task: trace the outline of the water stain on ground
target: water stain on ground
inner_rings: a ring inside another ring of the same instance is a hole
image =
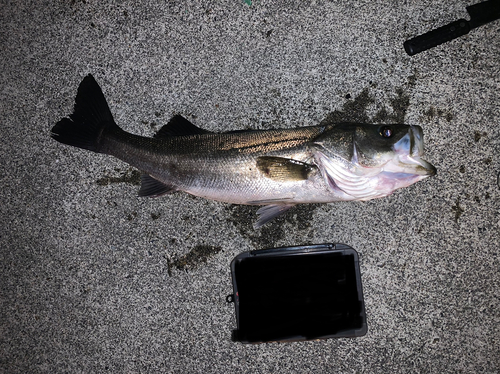
[[[455,213],[455,217],[454,218],[456,223],[458,223],[458,221],[461,216],[464,212],[465,211],[460,205],[460,197],[457,197],[456,202],[455,200],[455,205],[451,207],[453,212]]]
[[[168,266],[168,271],[171,276],[171,269],[174,267],[180,270],[190,270],[194,269],[203,263],[207,263],[208,259],[220,252],[222,248],[218,246],[202,245],[197,245],[191,249],[188,253],[178,258],[173,261],[169,261]]]
[[[228,221],[234,224],[236,228],[240,231],[241,235],[251,240],[252,243],[258,248],[262,248],[272,246],[277,241],[284,238],[285,232],[283,228],[284,220],[283,216],[277,218],[257,230],[252,227],[257,218],[257,213],[258,207],[246,205],[230,205],[225,208],[230,212],[230,217]]]
[[[131,221],[137,217],[137,212],[134,211],[134,212],[129,213],[127,216],[127,220],[130,221]]]
[[[365,88],[357,97],[352,100],[347,101],[343,106],[341,110],[337,110],[328,114],[320,124],[325,125],[347,122],[354,123],[403,123],[410,103],[410,97],[401,87],[396,90],[396,97],[389,100],[390,105],[392,108],[392,112],[388,111],[385,107],[381,108],[372,118],[368,114],[368,108],[371,104],[375,103],[375,99],[369,94],[369,88]],[[350,94],[345,97],[350,99]]]
[[[368,123],[370,119],[367,114],[367,109],[370,104],[374,103],[374,99],[369,95],[369,89],[365,88],[355,99],[346,102],[343,106],[341,110],[336,110],[328,114],[325,118],[319,125],[325,125],[345,122],[349,122]]]
[[[429,119],[434,119],[432,118],[440,117],[445,118],[447,122],[451,122],[453,119],[453,115],[450,111],[443,109],[433,107],[435,106],[430,106],[430,108],[423,114]]]
[[[250,240],[256,249],[274,248],[277,242],[286,238],[287,233],[286,228],[287,224],[291,225],[295,231],[301,231],[305,233],[311,226],[314,212],[319,206],[319,204],[301,204],[292,208],[284,214],[276,218],[259,229],[254,229],[253,225],[256,221],[258,217],[256,213],[259,207],[244,205],[230,205],[226,208],[230,214],[229,222],[233,223],[242,235]],[[303,242],[299,244],[309,244],[311,243]]]
[[[116,177],[110,176],[105,176],[97,180],[96,183],[101,186],[105,186],[116,183],[125,183],[133,185],[141,185],[141,176],[140,172],[132,168],[130,168],[124,172],[122,172],[120,176]],[[120,171],[118,168],[116,171]]]
[[[475,131],[474,134],[474,140],[475,142],[479,142],[482,137],[487,137],[487,133],[485,132]]]

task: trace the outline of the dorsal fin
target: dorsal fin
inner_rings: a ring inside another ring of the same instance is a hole
[[[198,127],[180,115],[175,115],[177,116],[172,117],[170,121],[157,132],[154,136],[156,138],[162,138],[176,136],[182,136],[198,134],[207,134],[211,131],[204,130]]]

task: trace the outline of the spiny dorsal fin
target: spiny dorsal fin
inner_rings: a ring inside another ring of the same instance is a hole
[[[265,177],[279,182],[294,181],[306,180],[310,171],[312,170],[313,166],[306,163],[291,159],[271,156],[262,156],[257,159],[257,168],[262,172]]]
[[[176,115],[164,126],[153,136],[156,138],[162,138],[176,136],[182,136],[198,134],[207,134],[211,131],[204,130],[198,127],[180,115]]]
[[[166,194],[174,192],[177,190],[175,187],[167,185],[155,179],[147,174],[141,174],[141,187],[138,193],[139,197],[159,197]]]

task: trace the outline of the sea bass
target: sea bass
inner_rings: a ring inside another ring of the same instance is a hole
[[[123,130],[116,124],[100,87],[92,76],[88,74],[79,86],[72,115],[57,122],[50,135],[60,143],[114,156],[137,168],[142,172],[139,196],[156,197],[177,191],[183,191],[196,196],[234,204],[261,205],[255,227],[259,227],[297,204],[358,200],[362,201],[387,196],[397,189],[408,186],[436,173],[435,167],[421,158],[424,153],[422,127],[402,124],[378,125],[345,123],[314,126],[282,130],[235,131],[222,133],[214,133],[199,128],[181,116],[175,116],[151,138],[134,135]]]

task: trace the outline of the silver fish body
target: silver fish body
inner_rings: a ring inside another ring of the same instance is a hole
[[[94,78],[89,75],[80,83],[73,114],[57,123],[52,130],[52,137],[63,143],[114,156],[141,170],[143,174],[139,195],[155,197],[178,190],[209,199],[238,204],[265,205],[258,212],[257,228],[298,203],[322,203],[351,200],[367,200],[389,195],[396,189],[405,187],[436,173],[436,169],[421,158],[423,154],[423,135],[420,126],[395,125],[342,124],[307,127],[285,130],[238,131],[225,133],[212,133],[201,129],[177,115],[152,138],[141,137],[124,131],[116,125],[102,93]]]

